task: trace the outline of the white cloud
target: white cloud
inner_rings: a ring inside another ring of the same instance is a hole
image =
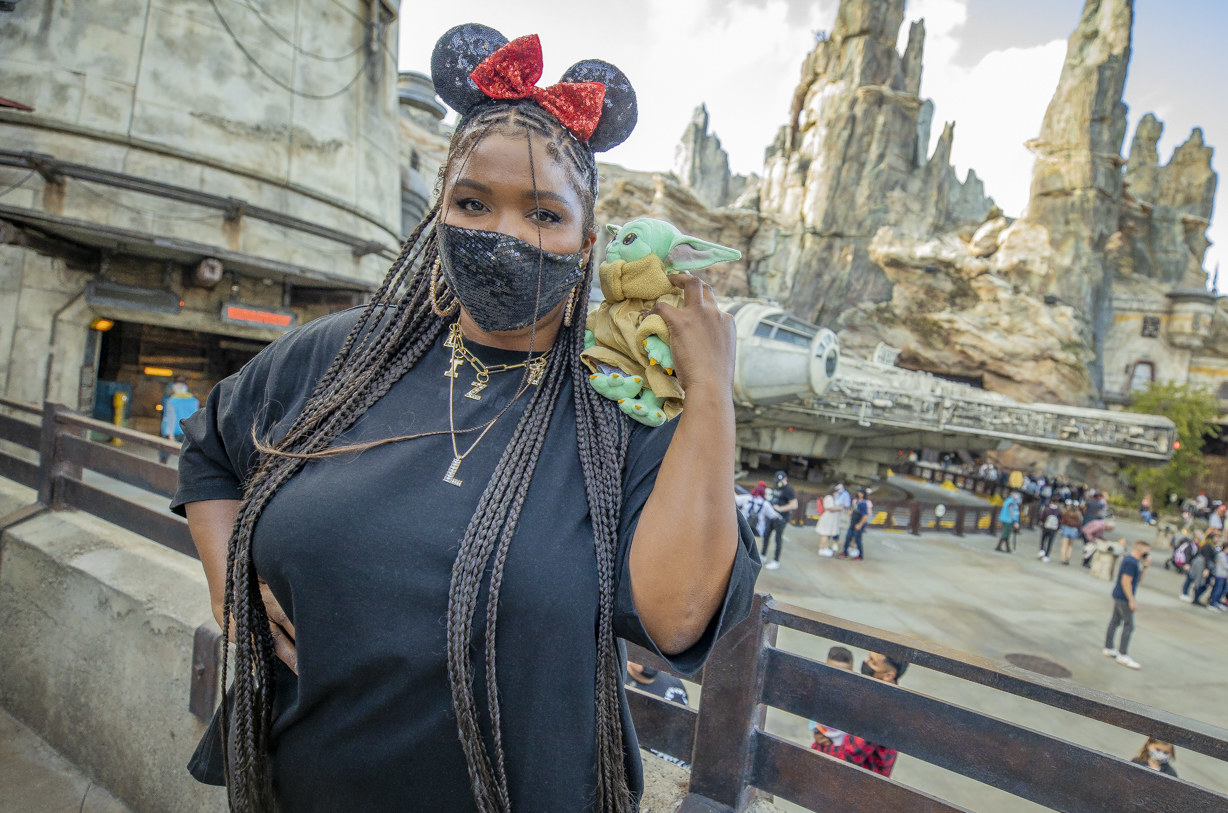
[[[914,0],[907,9],[908,20],[924,18],[927,32],[921,93],[935,102],[935,118],[931,146],[941,133],[941,122],[956,121],[952,159],[961,177],[971,168],[985,181],[986,189],[1006,213],[1017,217],[1027,204],[1034,157],[1023,144],[1038,133],[1046,108],[1058,82],[1065,53],[1065,41],[1057,40],[1031,48],[1009,48],[988,52],[975,66],[964,67],[955,62],[967,13],[967,0]]]

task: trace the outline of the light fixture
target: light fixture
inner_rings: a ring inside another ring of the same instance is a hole
[[[152,377],[160,377],[169,378],[174,375],[174,369],[162,367],[146,366],[143,370],[144,375]]]
[[[89,325],[90,329],[105,332],[113,328],[114,324],[114,321],[103,317],[99,317],[92,320]]]

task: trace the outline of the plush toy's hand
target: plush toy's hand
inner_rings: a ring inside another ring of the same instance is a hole
[[[648,336],[643,343],[650,360],[650,364],[660,364],[666,373],[672,375],[674,365],[672,353],[668,344],[656,336]]]
[[[584,349],[588,349],[592,347],[596,344],[594,332],[592,330],[586,329],[584,335]]]
[[[659,426],[666,421],[666,415],[662,408],[662,401],[650,389],[644,388],[638,398],[626,398],[618,401],[620,409],[636,421],[651,427]]]
[[[736,336],[733,318],[719,309],[712,287],[698,278],[687,274],[674,274],[669,277],[671,283],[684,290],[684,305],[676,307],[660,302],[652,308],[667,324],[670,334],[669,348],[678,380],[690,400],[695,389],[722,399],[732,397],[732,384],[736,343]]]
[[[601,373],[593,373],[589,378],[591,384],[598,393],[609,399],[621,402],[626,399],[633,399],[640,394],[643,383],[641,376],[630,376],[618,373],[605,374]]]

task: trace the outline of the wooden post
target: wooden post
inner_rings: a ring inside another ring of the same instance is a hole
[[[767,708],[760,704],[766,647],[775,645],[776,627],[766,623],[764,608],[770,597],[756,595],[748,618],[728,633],[715,647],[703,671],[703,690],[696,726],[689,792],[678,809],[678,813],[733,813],[745,810],[754,799],[755,791],[746,787],[746,779],[754,758],[752,747],[755,731],[763,726]]]

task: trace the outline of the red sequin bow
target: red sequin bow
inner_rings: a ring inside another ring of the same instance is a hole
[[[595,130],[600,119],[606,86],[599,82],[562,82],[547,88],[536,87],[543,70],[542,52],[539,38],[535,34],[516,38],[493,52],[474,69],[469,76],[483,93],[493,99],[531,99],[552,115],[582,142],[587,142]]]

